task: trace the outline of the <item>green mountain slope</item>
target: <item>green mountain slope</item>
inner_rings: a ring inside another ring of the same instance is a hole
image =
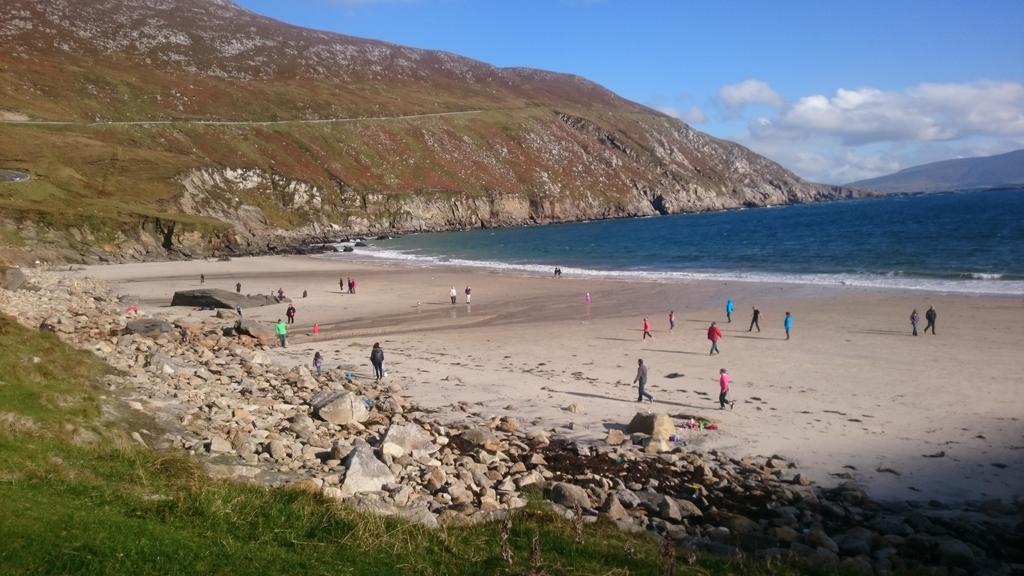
[[[347,234],[504,225],[705,210],[810,201],[851,195],[850,190],[804,182],[784,168],[735,144],[707,136],[674,119],[624,99],[584,78],[535,70],[498,68],[462,57],[294,27],[251,13],[223,0],[7,0],[0,8],[0,168],[28,171],[32,180],[0,184],[0,236],[9,258],[44,257],[71,260],[156,258],[264,251],[279,245]]]

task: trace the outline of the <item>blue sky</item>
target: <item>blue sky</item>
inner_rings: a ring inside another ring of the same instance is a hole
[[[595,0],[235,0],[243,7],[290,23],[423,48],[447,50],[500,66],[526,66],[578,74],[596,81],[626,97],[677,116],[702,131],[742,143],[809,178],[834,184],[882,174],[915,164],[952,157],[998,153],[1024,147],[1024,0],[840,2],[786,0],[781,2]]]

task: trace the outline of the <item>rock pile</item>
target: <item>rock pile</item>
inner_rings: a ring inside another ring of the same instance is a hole
[[[693,451],[673,442],[674,424],[668,414],[638,414],[623,428],[609,431],[606,441],[582,442],[556,437],[541,429],[525,430],[511,415],[489,418],[468,412],[449,424],[407,402],[397,382],[385,386],[348,378],[341,367],[317,377],[304,367],[284,369],[272,364],[259,339],[227,317],[130,318],[123,305],[98,282],[46,273],[32,273],[33,291],[0,291],[0,308],[27,326],[51,329],[68,342],[91,349],[123,373],[106,377],[105,383],[131,406],[154,415],[167,431],[150,444],[180,447],[203,459],[211,474],[317,492],[363,510],[399,516],[427,525],[472,523],[499,517],[526,504],[524,490],[540,490],[557,513],[587,522],[603,517],[626,530],[651,532],[685,546],[718,553],[775,557],[792,555],[882,574],[924,567],[938,574],[978,573],[1008,574],[1024,560],[1023,502],[969,501],[954,510],[938,503],[876,502],[852,483],[825,490],[814,486],[793,462],[779,456],[737,459],[716,451]],[[185,343],[174,328],[183,326],[192,337]]]

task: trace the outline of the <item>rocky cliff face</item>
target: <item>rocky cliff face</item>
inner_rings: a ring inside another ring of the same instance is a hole
[[[462,57],[293,27],[253,14],[221,0],[11,0],[0,6],[0,42],[13,48],[0,54],[0,167],[31,172],[32,181],[0,185],[0,214],[10,255],[44,252],[61,259],[128,259],[261,252],[286,244],[357,233],[466,228],[684,212],[812,201],[850,196],[853,191],[804,182],[782,167],[738,145],[702,134],[681,122],[626,100],[583,78],[534,70],[497,68]]]

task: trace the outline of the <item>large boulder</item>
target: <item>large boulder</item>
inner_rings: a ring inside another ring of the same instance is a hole
[[[339,425],[345,425],[364,422],[369,418],[369,410],[363,397],[349,391],[333,391],[319,394],[309,401],[320,418],[328,422]]]
[[[171,306],[185,306],[203,308],[214,308],[233,309],[238,305],[244,309],[265,306],[273,304],[291,302],[287,298],[279,301],[269,295],[244,295],[226,290],[213,288],[209,289],[200,289],[177,291],[173,294]]]
[[[383,489],[385,485],[394,483],[395,477],[389,468],[375,456],[371,447],[364,443],[359,443],[354,448],[345,461],[346,471],[345,480],[341,487],[341,497],[349,497],[359,493],[379,491]]]
[[[387,431],[381,443],[381,452],[392,457],[398,457],[408,454],[415,458],[419,458],[436,452],[440,447],[434,443],[431,435],[416,424],[409,423],[407,424],[392,424]]]
[[[556,482],[551,487],[549,491],[548,498],[553,502],[567,508],[572,509],[578,506],[582,509],[591,508],[591,502],[589,496],[584,488],[575,485],[562,482]]]
[[[21,270],[17,268],[0,267],[0,288],[7,290],[14,291],[26,287],[28,280]]]
[[[674,425],[670,416],[664,413],[636,413],[627,428],[627,433],[641,433],[649,435],[652,439],[661,440],[668,440],[674,433]]]
[[[259,322],[254,320],[242,318],[236,321],[234,328],[236,333],[249,336],[257,339],[261,344],[266,345],[273,343],[276,339],[276,332],[274,326],[268,323]]]
[[[156,338],[163,334],[173,333],[175,330],[174,326],[169,322],[165,320],[154,318],[140,318],[127,321],[126,325],[123,331],[126,334],[136,334],[147,337]]]
[[[473,446],[481,448],[487,451],[495,452],[501,449],[500,442],[490,429],[483,427],[476,427],[464,431],[459,436],[462,440]]]

